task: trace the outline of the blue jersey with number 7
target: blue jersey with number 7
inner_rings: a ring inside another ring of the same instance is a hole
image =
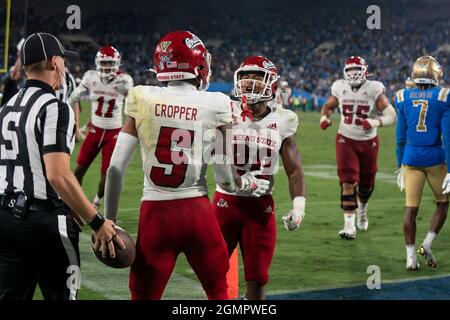
[[[398,115],[398,119],[396,133],[397,149],[396,150],[398,167],[403,164],[411,166],[424,167],[428,167],[444,163],[445,162],[449,163],[450,155],[450,89],[437,87],[423,90],[417,88],[405,89],[400,90],[396,93],[395,102]]]

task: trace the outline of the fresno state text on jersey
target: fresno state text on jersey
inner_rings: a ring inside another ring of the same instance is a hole
[[[71,105],[83,99],[87,99],[91,101],[91,123],[96,127],[104,129],[116,129],[122,127],[122,111],[125,99],[129,91],[133,86],[133,80],[128,74],[122,73],[118,73],[116,77],[110,82],[106,83],[101,80],[97,70],[89,70],[84,75],[80,84],[70,98]]]
[[[261,119],[255,120],[251,120],[247,118],[243,119],[241,115],[242,109],[241,104],[233,103],[232,141],[234,164],[237,168],[240,175],[249,172],[257,170],[261,170],[263,178],[270,180],[270,187],[266,194],[271,194],[273,189],[274,181],[274,175],[278,169],[279,152],[284,139],[295,134],[298,126],[298,118],[297,114],[289,110],[280,108],[269,108],[270,112]],[[243,196],[249,196],[248,193],[243,193],[239,192],[231,193],[225,191],[217,185],[216,190],[222,193]]]
[[[339,107],[341,114],[341,119],[338,133],[351,139],[358,140],[369,140],[374,138],[377,134],[377,127],[366,131],[362,126],[362,120],[369,118],[375,118],[377,114],[376,102],[380,94],[384,93],[384,86],[381,82],[377,81],[366,80],[356,91],[353,90],[351,85],[346,81],[341,79],[334,82],[331,88],[331,94],[339,100]]]

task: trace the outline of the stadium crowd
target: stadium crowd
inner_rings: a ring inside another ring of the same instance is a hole
[[[105,15],[104,11],[93,14],[83,21],[82,30],[76,32],[89,35],[100,45],[107,43],[114,45],[122,52],[124,70],[132,75],[136,84],[157,84],[155,78],[149,75],[147,70],[152,64],[152,48],[165,31],[176,29],[188,29],[204,39],[213,56],[213,82],[232,82],[234,70],[238,67],[238,62],[251,53],[265,55],[274,61],[279,69],[283,80],[288,81],[290,87],[323,97],[328,95],[331,83],[342,75],[343,62],[350,55],[359,55],[365,58],[369,65],[369,71],[373,78],[383,82],[390,96],[403,85],[410,72],[414,60],[420,55],[433,54],[444,67],[450,64],[450,44],[444,45],[450,38],[450,20],[441,17],[420,15],[420,20],[407,10],[409,1],[404,0],[406,10],[401,9],[397,2],[395,6],[386,3],[389,13],[383,15],[381,30],[369,30],[366,26],[367,14],[363,13],[355,14],[355,10],[346,10],[338,15],[332,13],[335,7],[310,7],[303,12],[287,14],[275,11],[265,11],[263,21],[260,15],[235,12],[229,6],[215,10],[201,10],[195,7],[188,8],[196,13],[196,21],[206,22],[190,24],[191,20],[167,19],[167,12],[157,8],[151,12],[137,9],[107,12],[108,20],[104,19]],[[44,24],[47,29],[67,33],[64,14],[59,17],[45,17],[33,12],[28,17],[28,33],[40,30]],[[80,67],[71,71],[82,74],[85,69],[94,68],[94,54],[98,48],[79,43],[74,49],[80,53],[81,58]],[[20,25],[22,17],[18,15],[11,20]],[[450,83],[450,73],[446,72],[444,78],[445,83]],[[245,19],[245,28],[241,28],[243,19]],[[315,19],[308,19],[308,14],[313,15]],[[434,28],[425,27],[429,22]]]

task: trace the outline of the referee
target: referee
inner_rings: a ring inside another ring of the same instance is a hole
[[[56,91],[56,97],[60,100],[65,103],[67,103],[70,96],[75,89],[77,87],[76,82],[73,76],[70,72],[68,68],[66,66],[65,71],[65,80],[64,80],[60,89]]]
[[[0,300],[32,299],[37,283],[45,299],[58,300],[75,299],[80,277],[79,268],[78,227],[69,214],[70,209],[90,225],[94,232],[96,251],[100,246],[104,257],[109,247],[110,256],[115,257],[113,239],[124,249],[124,244],[116,234],[113,223],[109,220],[105,221],[88,200],[70,169],[70,157],[74,144],[74,115],[70,107],[56,98],[55,91],[61,88],[64,77],[65,64],[64,60],[65,50],[57,38],[47,33],[34,33],[26,39],[20,51],[20,58],[27,77],[25,87],[9,100],[0,111]]]

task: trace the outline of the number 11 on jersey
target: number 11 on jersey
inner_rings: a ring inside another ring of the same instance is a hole
[[[113,114],[113,110],[116,104],[116,100],[114,99],[112,99],[107,102],[108,106],[106,113],[103,113],[104,98],[105,97],[101,96],[97,99],[98,104],[95,114],[100,117],[111,118],[112,118]]]

